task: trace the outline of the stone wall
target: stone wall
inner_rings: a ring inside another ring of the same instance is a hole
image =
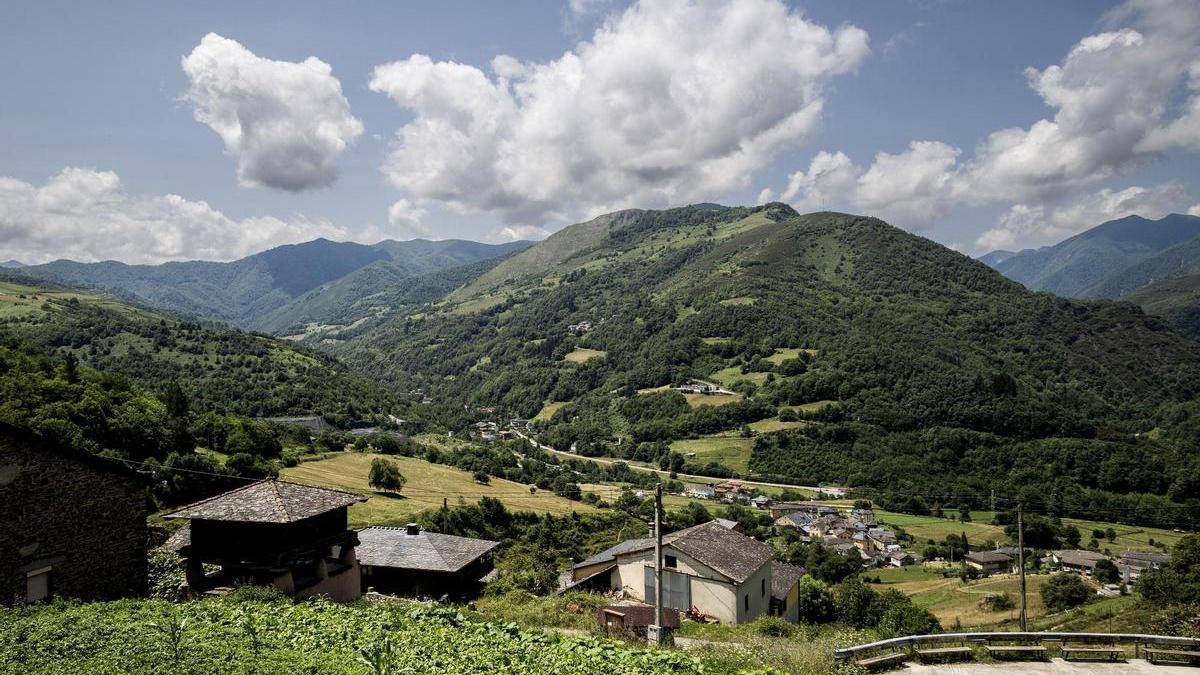
[[[140,478],[101,459],[47,448],[37,441],[19,436],[0,435],[0,604],[24,603],[27,572],[49,566],[51,595],[98,601],[146,593],[148,531],[146,520],[150,507],[145,484]]]

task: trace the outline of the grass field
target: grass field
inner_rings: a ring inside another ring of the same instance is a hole
[[[391,456],[386,457],[398,464],[407,482],[399,496],[390,496],[375,492],[368,486],[367,479],[372,459],[382,456],[365,453],[344,453],[329,459],[304,463],[281,471],[281,478],[295,482],[353,491],[370,497],[366,503],[353,505],[350,509],[350,525],[355,528],[370,525],[400,525],[408,522],[412,516],[425,509],[440,508],[445,497],[453,505],[457,505],[460,499],[469,504],[487,495],[499,499],[511,510],[525,510],[543,513],[562,514],[572,511],[586,512],[595,511],[593,507],[559,497],[549,492],[539,490],[530,495],[529,486],[492,477],[488,485],[477,484],[468,472],[414,458]]]
[[[798,421],[782,421],[777,417],[762,420],[749,424],[751,429],[759,433],[767,433],[781,431],[798,428],[804,426],[808,422]]]
[[[549,421],[557,411],[568,404],[570,402],[550,402],[545,404],[541,410],[533,419],[533,421]]]
[[[52,291],[10,282],[0,282],[0,319],[15,318],[29,318],[45,314],[42,305],[48,302],[64,302],[71,299],[76,299],[84,303],[123,313],[137,313],[141,311],[102,296],[70,291]],[[144,315],[151,316],[148,311]]]
[[[606,356],[608,352],[584,348],[577,348],[563,356],[564,361],[575,363],[583,363],[594,358],[601,358]]]
[[[1086,544],[1091,537],[1094,529],[1105,530],[1109,527],[1113,528],[1117,535],[1115,541],[1111,543],[1104,539],[1099,540],[1101,549],[1108,548],[1115,553],[1126,550],[1147,551],[1156,551],[1161,550],[1149,543],[1151,539],[1156,542],[1161,542],[1172,547],[1188,533],[1148,527],[1125,525],[1095,521],[1064,518],[1063,523],[1077,526],[1082,535],[1082,541]]]
[[[781,364],[785,361],[798,358],[802,352],[806,352],[813,357],[817,354],[817,350],[812,349],[792,348],[777,348],[774,354],[766,358],[769,362],[777,365]]]
[[[735,437],[707,437],[705,438],[675,441],[670,445],[671,449],[684,455],[689,463],[706,464],[713,461],[740,473],[746,473],[755,439]],[[689,453],[695,453],[694,457],[689,457]]]
[[[740,296],[742,297],[737,297],[721,300],[719,304],[732,306],[741,305],[753,305],[757,300],[752,297]]]
[[[742,373],[740,366],[732,366],[714,372],[709,378],[725,387],[731,387],[740,380],[747,380],[752,382],[756,385],[761,386],[766,380],[768,373],[762,372]]]
[[[990,518],[965,523],[955,520],[877,510],[876,514],[877,520],[881,523],[902,528],[919,542],[923,542],[928,539],[943,541],[947,535],[965,533],[972,544],[978,545],[989,539],[998,542],[1008,542],[1009,539],[1001,527],[990,524]]]
[[[866,575],[872,579],[877,573],[884,583],[871,585],[878,589],[893,588],[908,594],[917,605],[929,609],[948,630],[957,620],[964,627],[992,624],[1017,617],[1017,609],[995,612],[982,609],[979,604],[988,594],[1007,593],[1015,599],[1019,598],[1019,579],[1013,575],[997,576],[963,584],[957,576],[943,578],[938,567],[932,566],[869,571]],[[1040,592],[1050,575],[1027,575],[1028,617],[1035,618],[1045,613]]]
[[[814,412],[828,406],[835,406],[840,404],[835,400],[824,400],[796,405],[780,406],[780,409],[784,409],[793,410],[799,412]]]

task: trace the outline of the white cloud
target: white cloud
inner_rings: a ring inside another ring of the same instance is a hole
[[[40,187],[9,177],[0,177],[0,237],[6,254],[32,264],[62,257],[83,261],[115,259],[133,263],[157,263],[169,260],[190,259],[231,260],[278,245],[306,241],[318,237],[346,239],[350,233],[326,221],[316,221],[299,217],[286,221],[268,216],[234,220],[201,201],[190,201],[177,195],[130,196],[121,189],[119,177],[114,172],[70,167],[51,178]]]
[[[849,207],[867,211],[911,229],[923,229],[955,206],[1007,202],[1013,206],[1000,223],[976,242],[979,247],[1014,245],[1019,237],[1076,231],[1087,224],[1080,218],[1122,210],[1113,204],[1133,203],[1148,209],[1182,197],[1177,188],[1132,188],[1095,194],[1105,203],[1088,210],[1073,200],[1090,186],[1151,160],[1161,152],[1174,149],[1200,150],[1200,6],[1189,0],[1130,0],[1109,17],[1114,29],[1085,37],[1072,48],[1060,64],[1025,71],[1031,87],[1056,113],[1029,126],[1000,129],[989,134],[966,162],[959,161],[960,149],[935,141],[914,142],[901,154],[879,153],[870,167],[860,170],[845,155],[822,152],[814,158],[808,171],[792,174],[784,199],[797,198],[801,206],[812,207],[814,199],[833,196]],[[1184,111],[1172,119],[1173,101],[1185,81],[1191,94]]]
[[[194,105],[194,119],[210,127],[222,139],[227,154],[237,159],[239,181],[243,186],[276,188],[295,191],[332,185],[338,174],[336,159],[362,132],[363,126],[352,114],[339,82],[332,74],[331,66],[312,56],[299,63],[270,60],[257,56],[237,42],[210,32],[181,63],[191,83],[183,98]]]
[[[540,227],[529,225],[515,225],[513,226],[506,226],[492,231],[488,236],[488,240],[497,243],[501,243],[524,240],[541,240],[552,234],[547,230]]]
[[[494,58],[490,74],[471,65],[434,61],[421,54],[377,67],[369,85],[415,115],[398,131],[383,173],[410,199],[439,201],[458,211],[498,213],[508,223],[539,223],[631,205],[654,206],[712,199],[747,186],[753,174],[779,152],[807,140],[821,117],[823,86],[833,77],[851,71],[869,54],[866,32],[849,25],[832,30],[810,22],[778,0],[644,0],[602,22],[590,39],[550,62],[522,62],[504,55]]]
[[[1200,216],[1200,204],[1197,204],[1188,209],[1187,214],[1195,216]]]
[[[1157,219],[1181,208],[1189,198],[1183,187],[1176,183],[1166,183],[1151,187],[1134,186],[1121,190],[1103,189],[1096,192],[1078,196],[1066,202],[1055,204],[1014,204],[1000,218],[997,226],[984,232],[974,244],[978,250],[1012,247],[1018,241],[1037,243],[1052,243],[1076,234],[1104,222],[1136,214],[1151,219]]]
[[[393,229],[393,233],[398,236],[413,238],[430,236],[431,229],[422,222],[427,213],[426,209],[420,207],[408,199],[404,198],[397,201],[390,206],[388,213],[388,220]]]

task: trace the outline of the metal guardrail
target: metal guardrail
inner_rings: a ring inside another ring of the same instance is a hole
[[[906,636],[834,650],[836,660],[846,660],[860,654],[882,649],[900,649],[927,643],[952,642],[1032,642],[1051,641],[1085,643],[1131,643],[1137,645],[1152,645],[1184,647],[1200,650],[1200,638],[1137,634],[1049,632],[970,632],[966,633],[947,633]]]

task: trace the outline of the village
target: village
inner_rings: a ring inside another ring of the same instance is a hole
[[[176,598],[218,597],[245,583],[266,586],[297,600],[321,595],[340,602],[393,597],[462,604],[480,597],[497,578],[495,556],[506,548],[507,542],[452,535],[417,525],[349,527],[348,509],[372,499],[389,498],[274,479],[257,481],[164,513],[159,521],[171,527],[170,537],[152,546],[153,533],[162,529],[146,524],[145,476],[119,463],[9,433],[0,462],[4,477],[37,474],[44,480],[11,482],[25,508],[4,525],[4,541],[17,544],[3,555],[4,604],[36,603],[54,596],[92,600],[143,595],[147,592],[147,557],[165,552],[178,557],[183,572]],[[585,592],[602,596],[603,606],[595,618],[597,629],[645,636],[650,625],[669,631],[688,621],[739,626],[770,615],[794,624],[801,622],[799,591],[808,569],[782,560],[781,541],[817,546],[853,564],[868,579],[875,570],[935,566],[968,579],[1016,574],[1019,550],[1008,544],[973,550],[957,561],[925,560],[916,551],[922,543],[879,523],[871,505],[846,488],[824,488],[817,501],[773,500],[748,481],[729,480],[710,484],[684,484],[677,497],[745,510],[770,526],[749,537],[739,521],[721,517],[670,532],[649,522],[641,535],[618,541],[561,570],[557,594]],[[1126,550],[1112,557],[1093,550],[1028,551],[1025,557],[1028,570],[1065,571],[1085,577],[1098,596],[1124,594],[1144,572],[1170,563],[1169,554]],[[663,619],[654,613],[658,582],[662,587]],[[632,493],[636,501],[662,499],[651,490]]]

